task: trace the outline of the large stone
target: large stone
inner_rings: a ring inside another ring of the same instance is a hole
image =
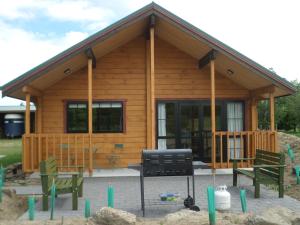
[[[104,207],[103,207],[95,214],[94,219],[95,223],[101,225],[135,225],[136,223],[136,217],[134,214],[128,213],[128,212],[112,208]]]
[[[197,212],[189,210],[182,210],[177,212],[166,215],[163,222],[164,225],[187,225],[197,225],[208,224],[209,220],[207,211],[203,211]]]
[[[260,215],[256,215],[250,218],[249,217],[248,225],[300,225],[300,215],[291,210],[287,208],[281,207],[273,207],[275,208],[270,208],[266,210]]]

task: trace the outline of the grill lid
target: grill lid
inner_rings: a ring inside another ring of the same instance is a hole
[[[168,149],[164,150],[143,150],[142,155],[142,168],[141,172],[144,177],[169,176],[191,176],[194,174],[193,165],[193,158],[191,149]]]

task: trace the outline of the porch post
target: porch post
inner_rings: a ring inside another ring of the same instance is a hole
[[[150,18],[150,26],[149,35],[150,40],[146,40],[146,76],[147,98],[147,148],[150,149],[154,149],[156,145],[155,144],[155,74],[154,53],[154,43],[155,37],[154,33],[155,17],[152,15]]]
[[[211,146],[212,152],[211,151],[212,160],[212,168],[215,169],[216,167],[216,147],[215,132],[216,128],[215,119],[215,61],[213,58],[210,62],[210,71],[211,89],[211,123],[212,141],[212,148]]]
[[[252,131],[256,131],[257,129],[257,125],[258,127],[257,122],[257,100],[254,98],[252,98],[251,101],[251,129]]]
[[[25,134],[28,135],[30,134],[30,101],[31,95],[28,93],[26,93],[26,104],[25,119]]]
[[[38,98],[37,96],[36,109],[35,116],[36,122],[35,120],[36,124],[36,133],[42,133],[42,98],[40,95]]]
[[[88,60],[88,125],[89,143],[89,170],[90,176],[92,173],[93,167],[93,163],[92,146],[92,127],[93,129],[92,124],[93,119],[92,116],[92,60],[90,57]]]
[[[274,103],[275,105],[274,101],[275,103],[274,98],[274,94],[272,93],[270,93],[269,101],[270,119],[270,129],[272,132],[275,131],[275,110]]]

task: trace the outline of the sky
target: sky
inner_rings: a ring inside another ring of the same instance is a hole
[[[19,76],[71,46],[144,6],[152,2],[147,0],[21,0],[0,0],[0,86]],[[300,49],[300,1],[296,0],[208,0],[157,0],[155,2],[185,20],[223,42],[267,68],[272,68],[276,73],[290,81],[300,79],[299,55]],[[19,105],[21,101],[5,97],[0,99],[0,105]]]

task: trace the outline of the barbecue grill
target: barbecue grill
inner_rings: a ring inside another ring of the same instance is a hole
[[[144,217],[145,211],[144,188],[144,177],[154,177],[177,176],[187,176],[187,190],[189,201],[188,206],[193,206],[195,202],[195,191],[194,178],[193,157],[191,149],[168,149],[166,150],[143,150],[142,155],[142,160],[140,172],[141,196],[141,205]],[[192,176],[192,180],[193,198],[190,197],[189,192],[189,177]]]

